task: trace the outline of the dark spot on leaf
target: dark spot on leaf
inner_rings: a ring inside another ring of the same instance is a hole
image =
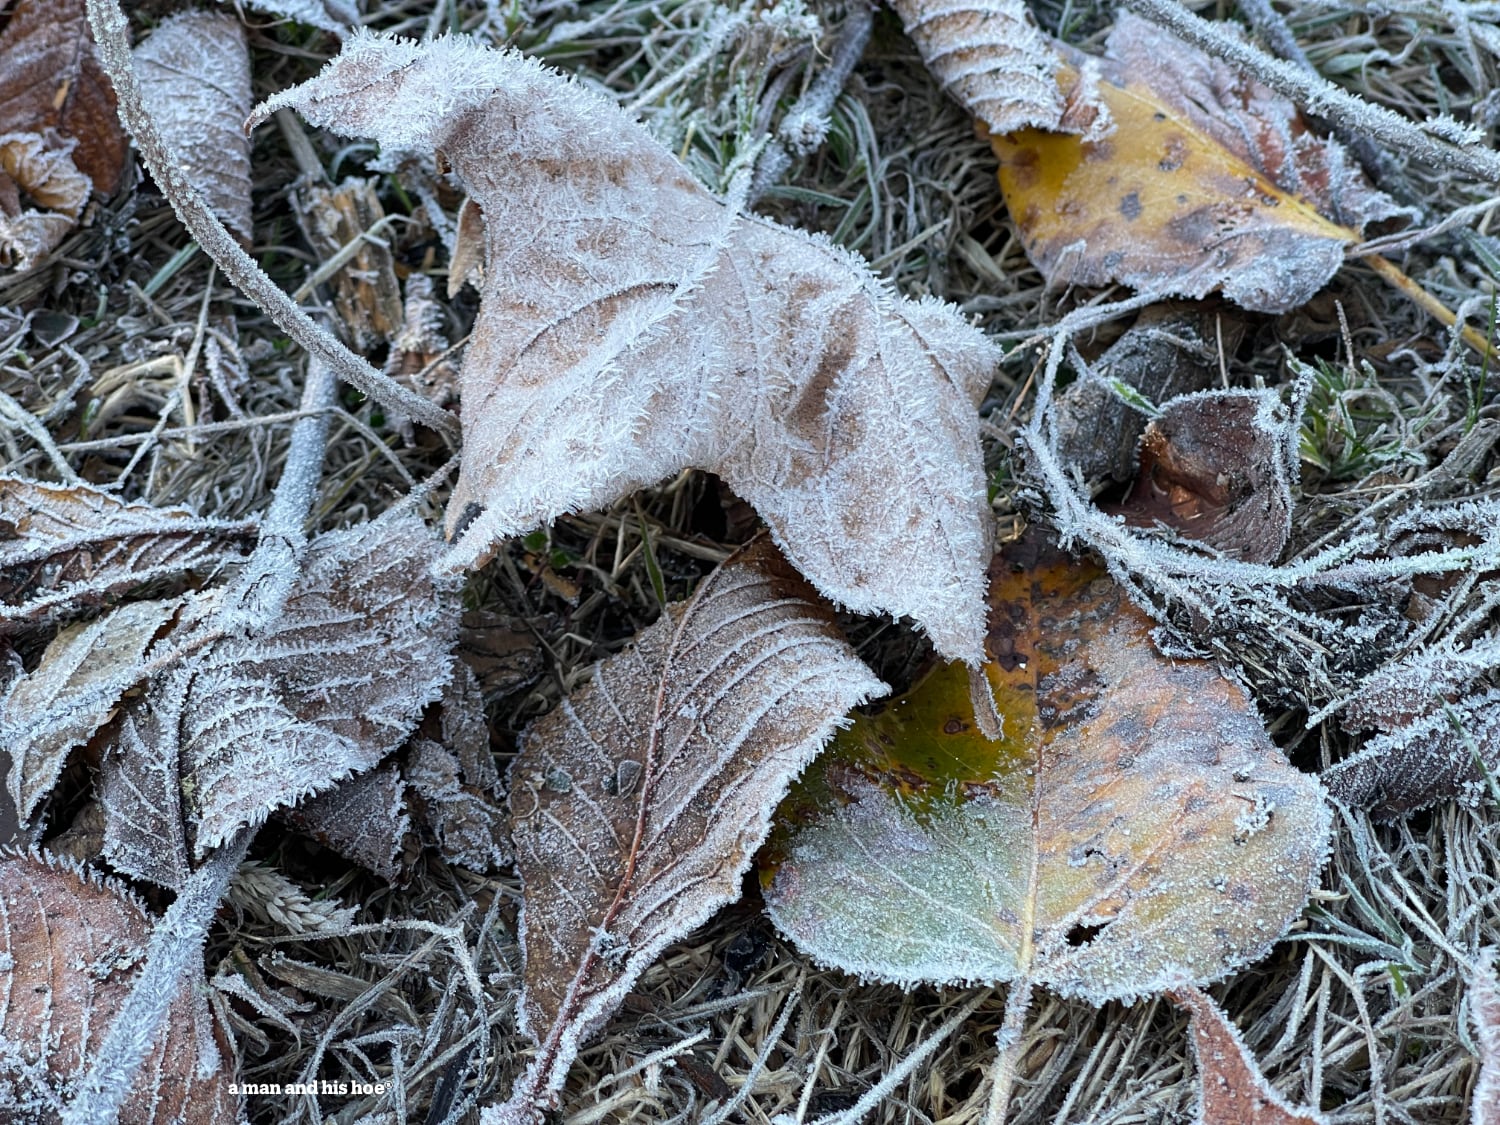
[[[453,542],[461,538],[466,530],[483,512],[483,507],[479,503],[471,501],[464,508],[454,526],[453,530],[448,539],[449,542]]]
[[[1139,192],[1131,192],[1122,199],[1120,205],[1120,213],[1128,220],[1135,220],[1141,215],[1142,207]]]
[[[1097,925],[1077,925],[1070,929],[1065,938],[1066,943],[1071,947],[1077,948],[1085,946],[1092,942],[1106,927],[1108,923]]]

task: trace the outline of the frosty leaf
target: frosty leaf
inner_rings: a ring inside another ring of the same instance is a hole
[[[892,4],[928,66],[950,94],[993,133],[1008,133],[1025,127],[1097,134],[1108,124],[1096,99],[1086,99],[1067,116],[1081,120],[1082,128],[1064,120],[1068,108],[1057,80],[1061,62],[1053,44],[1036,26],[1023,0],[897,0]]]
[[[1030,129],[993,137],[1003,193],[1028,255],[1051,284],[1097,286],[1120,282],[1154,294],[1199,297],[1217,289],[1246,309],[1279,313],[1306,303],[1335,272],[1365,223],[1400,213],[1394,203],[1364,184],[1335,141],[1314,138],[1290,102],[1138,17],[1122,13],[1108,38],[1099,93],[1116,127],[1107,138],[1093,140]]]
[[[0,857],[0,960],[4,965],[4,1002],[0,1004],[0,1119],[10,1122],[56,1121],[138,976],[153,922],[139,904],[121,889],[42,856]],[[201,1077],[196,1017],[191,987],[182,988],[118,1118],[134,1125],[231,1125],[241,1119],[237,1098],[228,1091],[233,1077],[217,1058],[218,1072]]]
[[[131,874],[168,883],[176,873],[149,861],[130,840],[185,838],[194,861],[245,825],[259,825],[271,811],[328,789],[346,776],[369,769],[407,740],[426,705],[436,698],[449,677],[457,614],[446,585],[437,583],[428,571],[438,546],[420,520],[408,515],[325,535],[312,542],[281,616],[259,635],[221,639],[194,652],[150,688],[125,716],[150,753],[123,746],[103,761],[103,790],[110,821],[107,848],[112,861]]]
[[[1136,477],[1139,441],[1148,419],[1122,399],[1117,388],[1123,385],[1151,404],[1163,403],[1179,395],[1207,389],[1218,373],[1217,337],[1223,334],[1225,351],[1232,353],[1243,330],[1237,320],[1221,316],[1223,310],[1185,302],[1152,306],[1074,382],[1059,394],[1052,407],[1059,461],[1087,481],[1107,479],[1123,482]]]
[[[65,151],[72,140],[71,160],[101,194],[112,195],[119,185],[129,145],[117,116],[114,91],[98,63],[85,12],[85,0],[19,0],[7,13],[8,20],[0,39],[0,132],[52,133],[59,138],[54,146]]]
[[[28,820],[39,802],[51,790],[71,749],[83,744],[109,720],[122,694],[142,677],[141,661],[159,631],[171,620],[181,603],[177,599],[130,603],[97,620],[64,629],[48,646],[36,670],[15,680],[0,697],[0,745],[8,749],[13,763],[5,785],[22,821]]]
[[[404,773],[425,819],[447,859],[482,873],[512,860],[506,814],[499,805],[500,781],[491,750],[480,685],[467,664],[460,661],[440,707],[441,743],[425,738],[414,738]]]
[[[255,523],[200,519],[184,508],[159,508],[127,501],[88,485],[55,485],[0,475],[0,635],[16,631],[19,626],[46,622],[107,603],[109,598],[194,571],[212,570],[240,557],[235,548],[254,534]]]
[[[580,1044],[616,1008],[633,982],[666,946],[739,896],[742,875],[768,828],[770,813],[791,779],[808,763],[850,707],[884,689],[840,638],[828,611],[815,603],[813,591],[762,540],[706,578],[688,602],[675,604],[626,651],[596,666],[591,680],[526,732],[510,775],[513,837],[525,895],[521,925],[525,961],[518,1023],[541,1049],[505,1107],[486,1111],[485,1124],[531,1120],[561,1085]]]
[[[1199,1095],[1196,1122],[1201,1125],[1325,1125],[1326,1119],[1314,1109],[1292,1107],[1265,1078],[1238,1032],[1211,997],[1191,987],[1172,990],[1169,998],[1190,1014],[1190,1031],[1199,1079]]]
[[[941,667],[902,700],[844,731],[783,809],[770,855],[779,862],[767,892],[767,908],[779,928],[819,962],[898,984],[1021,981],[1099,1002],[1145,995],[1184,981],[1208,982],[1263,954],[1297,914],[1326,854],[1330,820],[1317,782],[1291,768],[1270,742],[1246,693],[1206,662],[1165,660],[1151,649],[1148,621],[1096,567],[1064,563],[1055,548],[1028,537],[1001,553],[992,569],[989,676],[1004,723],[1002,740],[991,743],[971,727],[967,677],[961,667]]]
[[[1207,391],[1174,399],[1146,429],[1140,445],[1140,472],[1132,492],[1120,509],[1127,522],[1139,526],[1165,525],[1237,559],[1257,563],[1275,562],[1290,535],[1292,506],[1291,485],[1297,468],[1296,429],[1289,424],[1286,407],[1275,390]]]
[[[68,147],[58,147],[36,133],[13,133],[0,137],[0,266],[29,270],[47,255],[73,227],[88,200],[91,184],[87,177],[77,170]]]
[[[395,881],[401,872],[398,857],[404,839],[411,826],[405,803],[405,788],[399,769],[389,766],[343,780],[330,791],[311,798],[284,814],[289,822],[344,857],[365,867],[388,881]]]
[[[317,78],[262,105],[259,116],[285,105],[340,133],[377,139],[384,147],[435,150],[482,213],[486,253],[482,301],[462,375],[463,465],[447,515],[453,567],[481,563],[503,537],[528,531],[564,512],[603,506],[690,466],[713,470],[759,511],[789,559],[828,597],[858,612],[910,615],[947,656],[979,663],[983,635],[984,490],[974,404],[990,381],[999,350],[940,303],[902,301],[859,260],[821,240],[737,212],[700,187],[670,153],[608,99],[517,54],[489,52],[458,38],[420,44],[359,34]]]
[[[352,0],[249,0],[247,6],[254,10],[279,18],[288,19],[342,36],[358,25],[360,17],[357,3]]]
[[[248,240],[252,232],[250,159],[250,142],[243,126],[252,106],[249,51],[243,26],[231,15],[198,10],[179,13],[162,21],[132,53],[146,106],[177,159],[213,209],[233,231]]]
[[[1435,701],[1433,710],[1407,724],[1370,738],[1358,752],[1323,773],[1330,794],[1347,804],[1388,814],[1420,810],[1445,799],[1456,798],[1472,804],[1491,799],[1495,775],[1500,772],[1500,691],[1484,689],[1451,702]]]
[[[1473,1088],[1471,1103],[1470,1125],[1500,1125],[1500,990],[1495,977],[1495,947],[1485,947],[1480,950],[1468,967],[1468,1000],[1470,1024],[1479,1053],[1479,1074]]]

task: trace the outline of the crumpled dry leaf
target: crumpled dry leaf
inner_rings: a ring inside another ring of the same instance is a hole
[[[1171,991],[1168,996],[1190,1015],[1190,1032],[1199,1080],[1199,1095],[1196,1119],[1197,1125],[1325,1125],[1327,1119],[1320,1113],[1307,1107],[1294,1107],[1267,1081],[1241,1036],[1216,1003],[1199,989],[1187,987]]]
[[[0,1006],[0,1119],[13,1123],[56,1121],[138,975],[153,921],[128,891],[54,859],[35,854],[0,857],[0,948],[5,1000]],[[190,986],[178,994],[161,1033],[136,1076],[134,1089],[118,1118],[133,1125],[230,1125],[243,1120],[238,1097],[228,1092],[235,1075],[226,1069],[221,1044],[216,1073],[200,1075],[198,1020]]]
[[[616,1009],[632,983],[667,945],[740,896],[741,876],[769,827],[769,815],[791,779],[812,759],[849,708],[885,689],[851,651],[809,586],[762,539],[706,577],[690,601],[675,604],[626,651],[597,665],[591,680],[526,732],[510,773],[513,838],[525,896],[520,919],[525,967],[518,1026],[539,1043],[539,1052],[505,1106],[484,1111],[485,1125],[536,1120],[561,1086],[580,1045]]]
[[[699,186],[671,154],[608,99],[517,54],[490,52],[458,38],[420,44],[359,34],[318,77],[263,104],[258,118],[284,106],[342,134],[376,138],[387,149],[435,150],[484,216],[486,256],[481,310],[463,363],[463,469],[448,511],[452,567],[473,566],[491,556],[499,539],[530,530],[565,512],[603,506],[690,466],[712,470],[757,508],[789,559],[829,598],[857,612],[910,615],[945,655],[978,664],[982,647],[986,508],[975,404],[990,382],[999,350],[941,303],[902,301],[859,260],[825,241],[734,211]]]
[[[439,715],[440,741],[421,737],[413,739],[403,772],[421,815],[448,860],[484,873],[513,859],[509,836],[508,815],[499,803],[501,786],[490,745],[490,735],[484,712],[482,692],[476,676],[465,662],[460,661],[442,702]]]
[[[72,142],[63,144],[34,133],[14,133],[0,136],[0,266],[28,270],[44,258],[74,226],[88,200],[91,184],[87,177],[78,171],[72,159]]]
[[[1250,311],[1283,312],[1306,303],[1337,270],[1366,223],[1404,213],[1392,200],[1368,187],[1335,141],[1315,138],[1289,101],[1137,16],[1122,12],[1108,38],[1099,91],[1116,127],[1108,137],[1094,141],[1031,129],[993,137],[1002,190],[1029,257],[1051,284],[1097,286],[1120,282],[1153,294],[1201,297],[1215,289]]]
[[[153,641],[182,607],[179,599],[129,603],[92,622],[67,627],[48,645],[36,670],[13,681],[0,698],[0,746],[7,748],[13,763],[5,784],[22,823],[29,820],[34,809],[56,782],[69,752],[88,741],[112,716],[122,694],[143,676],[143,660]]]
[[[449,584],[435,580],[429,570],[438,546],[421,520],[410,514],[324,535],[312,543],[280,617],[255,637],[229,636],[195,651],[155,680],[123,716],[121,739],[101,764],[101,793],[108,817],[105,854],[120,871],[174,888],[202,855],[246,824],[261,824],[270,812],[327,790],[349,775],[368,770],[405,741],[450,677],[458,614]],[[191,632],[171,638],[178,645],[192,641]]]
[[[129,144],[117,115],[115,94],[97,59],[83,0],[19,0],[8,12],[8,21],[0,38],[0,134],[54,132],[58,139],[53,147],[66,148],[69,141],[77,142],[71,153],[73,163],[102,195],[112,195],[119,186]]]
[[[1242,318],[1225,315],[1219,302],[1172,302],[1148,307],[1125,333],[1056,396],[1052,409],[1058,460],[1088,482],[1111,480],[1124,483],[1137,476],[1139,441],[1147,424],[1147,418],[1123,399],[1113,386],[1122,386],[1151,404],[1162,403],[1180,395],[1208,389],[1219,374],[1219,340],[1227,354],[1233,354],[1243,334]]]
[[[331,279],[338,322],[358,349],[365,350],[390,341],[403,330],[405,318],[401,292],[389,243],[379,236],[386,226],[385,214],[371,179],[350,176],[334,187],[313,183],[292,196],[300,227],[321,259],[327,263],[336,259],[346,262]]]
[[[945,665],[879,715],[856,717],[785,803],[768,857],[767,909],[779,929],[818,961],[853,973],[906,985],[1016,981],[1101,1003],[1216,979],[1266,952],[1299,912],[1327,854],[1331,818],[1316,780],[1291,768],[1267,736],[1247,694],[1206,661],[1166,660],[1150,646],[1151,623],[1097,567],[1068,563],[1034,532],[997,556],[991,583],[990,680],[1004,725],[1002,740],[992,743],[971,727],[965,670]]]
[[[1146,429],[1140,445],[1140,471],[1132,492],[1117,510],[1129,524],[1144,527],[1163,525],[1237,560],[1258,563],[1275,562],[1291,534],[1292,486],[1298,470],[1297,428],[1289,423],[1288,410],[1276,390],[1205,391],[1172,399]]]
[[[1500,1125],[1500,990],[1495,977],[1495,947],[1481,948],[1467,968],[1469,1018],[1476,1045],[1479,1049],[1479,1076],[1473,1087],[1469,1125]]]
[[[256,522],[201,519],[186,509],[133,503],[88,485],[59,485],[0,475],[0,636],[29,625],[43,624],[106,605],[111,598],[191,572],[212,571],[241,558],[238,548],[254,537]]]
[[[1077,90],[1070,106],[1058,83],[1062,62],[1052,41],[1038,29],[1024,0],[893,0],[893,6],[929,68],[952,96],[993,133],[1008,133],[1026,127],[1099,136],[1108,131],[1108,115],[1093,89]]]
[[[245,31],[239,20],[229,14],[196,10],[177,13],[162,21],[132,53],[146,107],[174,154],[214,211],[236,233],[248,240],[252,234],[250,144],[244,125],[252,104],[250,62]]]

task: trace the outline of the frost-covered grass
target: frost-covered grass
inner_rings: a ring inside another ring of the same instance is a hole
[[[1005,219],[988,146],[933,84],[890,14],[879,12],[864,57],[826,116],[796,117],[792,108],[830,64],[851,13],[840,3],[611,0],[470,3],[372,2],[369,23],[413,35],[457,29],[524,47],[616,94],[714,188],[777,138],[792,156],[786,177],[762,194],[758,210],[858,249],[905,291],[953,300],[994,332],[1022,339],[1098,294],[1046,293]],[[304,361],[193,252],[151,185],[138,185],[63,244],[49,269],[0,280],[0,390],[44,422],[52,448],[11,428],[0,432],[6,471],[52,477],[55,458],[129,496],[234,518],[264,507],[284,459]],[[264,831],[254,855],[293,883],[243,879],[230,902],[241,908],[211,936],[208,973],[233,975],[261,1000],[233,1006],[248,1082],[286,1082],[399,1070],[407,1120],[424,1120],[461,1074],[502,1095],[528,1049],[513,1027],[516,882],[507,872],[484,879],[424,853],[406,885],[389,887],[296,836]],[[1344,1122],[1460,1121],[1476,1068],[1462,995],[1477,950],[1500,942],[1500,797],[1471,808],[1444,806],[1391,825],[1343,818],[1321,893],[1273,955],[1214,989],[1279,1090]],[[563,1116],[570,1122],[695,1120],[703,1106],[750,1089],[736,1110],[744,1121],[807,1120],[844,1108],[973,999],[978,1009],[877,1112],[878,1122],[979,1122],[1004,996],[921,989],[909,994],[817,969],[771,934],[753,895],[665,955],[575,1067]],[[1488,427],[1498,427],[1495,371],[1354,265],[1308,307],[1280,318],[1246,318],[1246,342],[1225,364],[1235,384],[1311,377],[1292,560],[1306,560],[1355,533],[1388,543],[1393,526],[1411,528],[1411,550],[1437,550],[1445,533],[1423,530],[1423,513],[1500,494]],[[744,510],[722,506],[717,482],[688,474],[604,513],[572,517],[517,543],[469,583],[470,648],[484,655],[496,745],[508,753],[517,731],[721,559]],[[1183,642],[1206,644],[1255,688],[1270,730],[1298,764],[1313,769],[1346,756],[1355,741],[1332,719],[1308,729],[1306,708],[1332,703],[1356,675],[1408,653],[1381,585],[1312,597],[1247,584],[1226,595],[1187,577],[1190,591],[1229,598],[1233,626],[1205,638],[1161,584],[1140,587]],[[1315,1],[1289,7],[1286,22],[1323,74],[1418,121],[1441,111],[1488,126],[1500,117],[1500,7]],[[1094,1008],[1040,995],[1027,1023],[1013,1122],[1187,1122],[1194,1099],[1183,1017],[1164,1002]],[[335,417],[317,518],[325,529],[367,518],[437,470],[445,453],[429,435],[410,443],[346,389]],[[1488,326],[1500,271],[1500,242],[1485,209],[1411,248],[1405,269],[1481,329]],[[289,205],[298,171],[283,136],[270,125],[256,134],[256,258],[289,290],[316,264]],[[1018,425],[1030,417],[1043,356],[1018,349],[985,407],[1001,525],[1049,508],[1011,454]],[[1436,575],[1415,580],[1424,644],[1493,631],[1494,583]],[[408,185],[378,177],[401,269],[442,274],[442,229],[460,202],[436,190],[437,217]],[[1381,185],[1434,223],[1486,201],[1494,188],[1410,162],[1386,168]],[[336,44],[300,29],[270,26],[253,36],[258,96],[306,78]],[[855,622],[860,652],[897,685],[911,677],[922,647],[900,626]],[[1107,4],[1038,0],[1039,21],[1085,47],[1111,20]],[[97,851],[81,771],[53,799],[57,845]],[[383,925],[344,937],[289,933],[288,915],[315,920],[342,904]],[[360,172],[374,153],[313,135],[314,150],[335,179]],[[250,1099],[256,1123],[312,1120],[306,1102]],[[472,290],[447,303],[448,338],[461,341],[475,311]],[[1095,356],[1129,324],[1126,315],[1082,333],[1078,348]],[[470,1067],[486,1019],[495,1056]],[[381,1120],[351,1101],[331,1121]],[[479,624],[514,626],[501,652]],[[25,302],[48,311],[28,326],[10,311]],[[243,901],[271,885],[278,909]],[[483,1015],[468,989],[477,978],[487,998]]]

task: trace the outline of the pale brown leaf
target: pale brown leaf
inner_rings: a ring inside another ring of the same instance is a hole
[[[255,522],[202,519],[183,508],[132,503],[88,485],[58,485],[0,475],[0,636],[26,626],[58,620],[106,604],[113,597],[194,572],[211,572],[241,557],[238,548],[255,534]]]
[[[129,603],[94,621],[67,627],[48,645],[36,670],[13,681],[0,697],[0,745],[8,749],[13,763],[5,785],[21,820],[25,822],[56,781],[69,751],[87,742],[111,717],[123,693],[144,675],[141,665],[149,646],[182,606],[178,599]]]
[[[122,741],[102,762],[102,793],[109,820],[105,852],[116,866],[135,876],[177,886],[185,862],[195,862],[242,826],[262,823],[271,811],[328,790],[342,779],[371,768],[405,741],[450,677],[458,613],[449,584],[429,572],[438,544],[419,519],[407,515],[324,535],[312,543],[280,617],[257,636],[229,636],[195,651],[154,683],[126,714]],[[182,839],[186,852],[160,845]],[[184,645],[194,639],[191,633],[173,640]]]
[[[0,1050],[0,1119],[15,1125],[56,1121],[138,976],[153,922],[138,902],[117,885],[81,875],[81,870],[39,855],[0,857]],[[234,1075],[225,1069],[225,1059],[199,1060],[198,1012],[191,987],[183,986],[118,1118],[133,1125],[227,1125],[242,1120],[238,1098],[228,1091]],[[200,1062],[216,1063],[217,1072],[202,1076]]]
[[[66,150],[68,141],[77,142],[71,153],[73,162],[101,195],[112,195],[119,185],[129,145],[118,118],[114,93],[98,62],[83,0],[20,0],[10,10],[4,32],[0,36],[0,134],[20,132],[47,134],[50,129],[58,138],[55,146]]]
[[[1027,126],[1097,135],[1107,131],[1109,117],[1097,100],[1083,97],[1070,109],[1059,86],[1060,60],[1052,41],[1038,29],[1024,0],[893,0],[892,5],[925,61],[947,91],[993,133],[1007,133]]]
[[[249,50],[243,25],[230,14],[197,10],[178,13],[161,22],[132,53],[145,104],[172,151],[214,211],[240,236],[248,240],[252,234],[250,144],[244,125],[252,104]]]
[[[1325,1125],[1326,1117],[1311,1108],[1292,1106],[1266,1079],[1239,1033],[1212,998],[1196,988],[1186,987],[1171,991],[1168,996],[1190,1015],[1190,1033],[1199,1077],[1198,1125]]]
[[[560,1087],[580,1044],[615,1010],[631,984],[666,946],[739,896],[741,876],[768,828],[770,813],[788,783],[816,753],[851,706],[884,690],[839,636],[828,611],[816,604],[814,592],[762,541],[706,578],[690,601],[674,605],[626,651],[598,665],[586,684],[526,732],[510,774],[513,835],[525,897],[522,913],[524,983],[519,1013],[520,1028],[541,1045],[536,1060],[504,1109],[487,1111],[486,1122],[525,1120]]]
[[[35,133],[13,133],[0,137],[0,266],[28,270],[45,257],[73,227],[88,200],[91,184],[87,177],[77,170],[71,155],[71,145],[58,145]]]
[[[386,766],[342,781],[329,791],[307,800],[282,814],[288,822],[339,854],[389,881],[395,881],[400,874],[399,853],[411,824],[405,803],[405,786],[400,771],[394,766]]]
[[[453,567],[476,565],[492,554],[498,541],[571,511],[600,507],[689,467],[710,469],[755,507],[790,560],[830,599],[858,612],[910,615],[945,655],[976,664],[982,659],[985,494],[974,406],[991,379],[999,351],[945,305],[901,300],[863,262],[825,241],[738,213],[704,190],[666,149],[604,97],[518,54],[490,52],[458,39],[419,44],[361,34],[317,78],[262,105],[258,117],[285,105],[340,133],[375,138],[387,149],[435,150],[483,215],[485,251],[483,299],[462,374],[464,461],[447,517]]]

